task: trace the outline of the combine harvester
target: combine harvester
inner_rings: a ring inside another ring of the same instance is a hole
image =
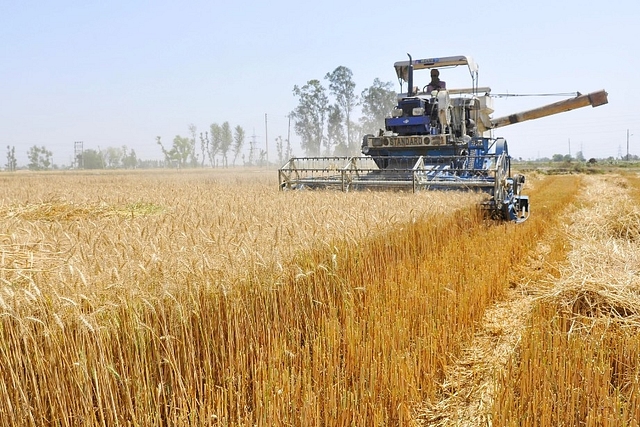
[[[362,142],[362,153],[366,156],[354,157],[294,157],[279,169],[279,189],[334,188],[344,191],[367,189],[398,189],[416,192],[422,190],[466,190],[486,193],[489,197],[483,205],[493,217],[522,223],[529,217],[529,198],[521,193],[525,180],[524,175],[512,175],[506,139],[492,136],[492,130],[515,123],[539,118],[590,105],[596,107],[607,103],[607,93],[603,90],[585,95],[578,93],[575,97],[516,114],[493,119],[489,116],[494,112],[489,87],[478,87],[478,67],[471,57],[459,56],[413,60],[409,54],[409,60],[394,63],[402,91],[403,82],[407,83],[408,93],[399,93],[397,106],[385,121],[385,130],[376,135],[365,135]],[[467,65],[472,79],[470,88],[458,89],[434,88],[427,84],[422,89],[414,87],[413,76],[415,70],[448,68]]]

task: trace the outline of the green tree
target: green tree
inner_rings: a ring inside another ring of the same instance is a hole
[[[233,143],[233,166],[235,166],[235,163],[241,151],[245,141],[245,132],[243,128],[239,125],[234,128]]]
[[[346,144],[343,123],[343,115],[340,107],[336,105],[329,106],[327,125],[327,137],[325,141],[325,155],[330,155],[334,153],[337,155],[349,155],[349,150],[347,142]]]
[[[363,129],[363,127],[357,123],[353,122],[351,124],[351,130],[352,138],[356,141],[360,141],[356,154],[360,153],[361,146],[361,142],[364,136]],[[355,153],[350,153],[353,154]]]
[[[339,66],[333,72],[325,74],[325,78],[329,81],[329,89],[341,111],[343,116],[346,129],[347,144],[349,152],[353,154],[357,151],[357,145],[352,137],[351,126],[351,114],[353,110],[358,104],[358,98],[355,92],[356,83],[353,80],[353,74],[351,70],[344,66]]]
[[[84,162],[83,164],[84,156],[84,151],[81,152],[75,155],[74,162],[73,160],[72,167],[75,169],[84,169]]]
[[[12,147],[8,145],[7,148],[7,157],[6,170],[12,172],[16,170],[17,168],[17,162],[15,154],[15,146]]]
[[[560,154],[553,154],[552,159],[553,162],[562,162],[564,159],[564,155]]]
[[[208,132],[207,132],[203,135],[202,131],[200,134],[201,148],[202,159],[201,163],[201,167],[204,167],[206,156],[208,152],[208,142],[209,144],[208,136]],[[204,135],[206,135],[206,139],[205,137]]]
[[[581,150],[576,153],[575,159],[580,162],[585,162],[586,160]]]
[[[123,152],[122,148],[118,147],[106,147],[104,154],[104,159],[107,167],[111,169],[120,168],[122,164]]]
[[[276,150],[279,164],[282,165],[288,161],[293,156],[292,152],[291,145],[288,139],[283,139],[282,136],[279,136],[275,139],[276,143]]]
[[[201,131],[200,136],[201,144],[201,148],[203,155],[202,163],[202,167],[204,167],[205,157],[206,153],[206,157],[210,160],[210,164],[213,168],[213,157],[211,153],[210,146],[209,132],[202,133]]]
[[[82,156],[82,162],[84,169],[103,169],[105,166],[105,162],[103,154],[93,149],[88,149],[83,151]]]
[[[172,150],[174,150],[175,154],[174,158],[178,161],[178,167],[183,168],[190,164],[190,160],[193,158],[193,154],[195,150],[195,146],[189,138],[176,135],[173,141],[173,146]]]
[[[384,121],[395,107],[397,103],[397,95],[393,88],[392,82],[383,82],[376,78],[371,86],[362,91],[361,95],[362,103],[362,112],[363,116],[360,119],[360,124],[362,125],[364,133],[372,134],[376,134],[379,129],[384,129],[385,126]]]
[[[210,132],[211,138],[209,146],[210,150],[209,156],[211,161],[212,166],[215,167],[215,157],[218,153],[222,144],[222,127],[216,123],[210,124]]]
[[[290,141],[288,138],[286,141],[286,146],[284,154],[284,160],[288,161],[289,159],[293,157],[293,152]]]
[[[224,122],[221,127],[221,132],[220,151],[222,155],[223,159],[223,166],[226,167],[228,166],[228,162],[227,158],[229,150],[233,142],[233,136],[231,128],[228,122]]]
[[[192,167],[194,167],[198,166],[199,161],[198,160],[198,156],[196,150],[196,142],[197,128],[194,124],[190,124],[189,127],[189,132],[191,136],[191,143],[193,146],[193,150],[192,150],[190,162]],[[204,153],[203,156],[204,158]]]
[[[319,155],[322,144],[325,120],[329,104],[329,100],[325,89],[321,84],[319,80],[310,80],[302,87],[295,85],[293,91],[294,95],[299,98],[299,104],[291,114],[295,121],[294,126],[295,131],[301,138],[301,146],[307,155]]]
[[[124,156],[122,160],[122,164],[124,168],[129,169],[134,169],[137,167],[138,161],[137,156],[134,150],[132,149],[127,152],[127,147],[123,147],[124,152]]]
[[[284,147],[283,140],[281,136],[277,136],[275,140],[276,144],[276,152],[278,159],[278,164],[280,165],[284,164]]]
[[[175,164],[177,167],[182,168],[186,167],[189,163],[189,159],[192,158],[195,146],[189,138],[177,135],[173,141],[172,149],[167,150],[162,143],[160,135],[156,138],[157,142],[161,149],[165,157],[165,161],[170,164]]]
[[[47,170],[51,168],[52,162],[52,152],[46,149],[44,146],[40,147],[34,145],[29,149],[27,153],[29,161],[28,168],[31,170]]]

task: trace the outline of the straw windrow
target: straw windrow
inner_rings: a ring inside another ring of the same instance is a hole
[[[561,265],[559,277],[553,279],[550,287],[541,291],[519,350],[499,380],[500,388],[494,410],[494,422],[501,425],[554,425],[619,426],[636,425],[640,417],[640,286],[640,243],[637,238],[638,220],[638,182],[621,177],[588,178],[582,198],[582,208],[575,213],[567,230],[571,245],[566,264]]]

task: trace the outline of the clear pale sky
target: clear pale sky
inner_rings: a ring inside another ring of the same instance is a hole
[[[512,157],[531,158],[582,151],[587,158],[626,155],[627,128],[630,132],[630,153],[640,155],[640,1],[624,0],[599,3],[569,0],[515,2],[483,1],[335,1],[313,2],[273,0],[269,2],[225,1],[64,1],[44,2],[3,0],[0,6],[0,161],[4,165],[7,145],[15,146],[19,165],[25,165],[29,146],[43,145],[53,152],[54,163],[70,165],[75,141],[84,141],[84,149],[128,145],[143,159],[163,159],[155,138],[159,135],[168,146],[176,135],[187,136],[189,124],[195,124],[199,132],[208,130],[210,123],[240,125],[264,147],[266,113],[270,158],[275,158],[275,137],[287,138],[288,114],[298,103],[291,90],[315,77],[328,87],[324,75],[342,65],[352,69],[358,94],[377,78],[392,82],[399,89],[392,64],[412,54],[414,59],[469,54],[480,65],[480,86],[490,86],[493,93],[529,94],[608,90],[610,104],[596,108],[586,108],[496,130],[495,136],[506,136]],[[545,97],[496,98],[494,118],[562,99]],[[468,73],[459,74],[459,70],[443,70],[441,77],[450,86],[468,86]],[[292,133],[294,147],[300,139]]]

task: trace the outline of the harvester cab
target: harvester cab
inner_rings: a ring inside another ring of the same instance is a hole
[[[407,61],[396,62],[394,66],[401,88],[396,107],[385,120],[385,128],[376,135],[364,135],[361,149],[365,157],[315,157],[291,158],[279,171],[280,189],[323,188],[338,188],[344,191],[369,188],[423,190],[463,190],[484,192],[488,196],[483,205],[494,217],[517,222],[524,222],[529,216],[529,198],[521,193],[525,180],[524,175],[511,175],[511,161],[506,140],[492,135],[494,129],[522,121],[534,119],[589,105],[594,107],[607,103],[607,94],[604,90],[564,100],[535,109],[495,119],[490,118],[494,111],[490,87],[478,87],[478,66],[469,56],[458,56],[412,60],[411,55]],[[432,70],[432,81],[421,88],[414,85],[414,71],[439,69],[466,66],[472,79],[468,88],[449,89]]]

